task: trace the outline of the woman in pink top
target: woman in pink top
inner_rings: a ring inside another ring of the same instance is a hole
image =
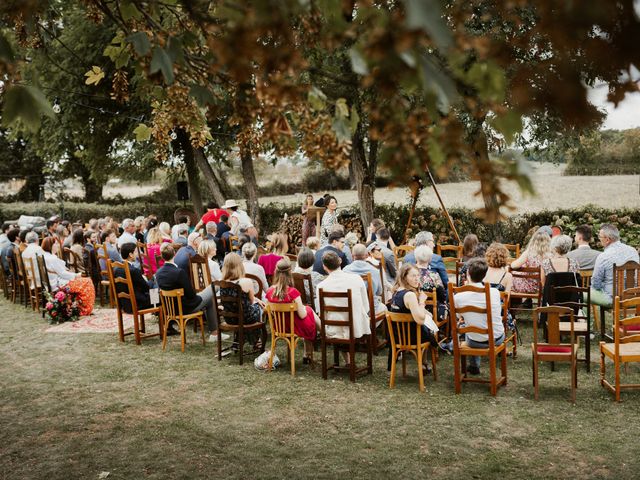
[[[285,256],[288,251],[288,238],[286,234],[280,233],[276,233],[272,237],[271,253],[259,256],[258,264],[264,268],[266,276],[269,277],[273,276],[276,269],[276,265],[278,261],[285,257]]]
[[[164,263],[160,255],[160,245],[163,241],[162,234],[158,227],[154,227],[147,233],[147,257],[143,259],[140,259],[144,269],[144,274],[148,277],[152,276]]]

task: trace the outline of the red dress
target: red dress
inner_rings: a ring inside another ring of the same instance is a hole
[[[258,264],[264,268],[266,275],[273,275],[276,269],[276,265],[283,257],[274,253],[262,255],[258,258]]]
[[[313,311],[310,306],[305,306],[307,313],[306,318],[299,318],[297,311],[294,314],[294,333],[303,339],[313,341],[316,337],[316,325]],[[278,299],[275,295],[275,287],[270,287],[266,294],[267,301],[271,303],[294,303],[297,298],[301,296],[297,289],[290,287],[283,299]]]
[[[209,222],[219,223],[222,215],[226,215],[230,217],[229,213],[223,209],[213,209],[206,212],[201,219],[204,226]]]

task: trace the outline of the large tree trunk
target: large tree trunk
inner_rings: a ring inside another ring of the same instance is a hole
[[[499,178],[490,159],[489,154],[487,138],[482,126],[483,119],[475,121],[470,131],[471,146],[473,150],[473,155],[472,160],[478,173],[480,182],[480,190],[485,207],[483,215],[487,223],[495,223],[500,219],[499,214],[499,205],[498,196],[501,192]]]
[[[243,177],[247,193],[247,197],[248,215],[252,218],[255,225],[259,230],[260,227],[260,220],[258,194],[258,187],[255,174],[252,155],[250,149],[246,147],[241,147],[240,153]]]
[[[204,176],[207,185],[212,195],[214,201],[220,205],[225,204],[225,196],[218,179],[213,169],[209,163],[204,153],[204,148],[199,148],[193,150],[194,159],[200,171]]]
[[[199,176],[197,167],[194,160],[194,149],[190,144],[185,151],[185,162],[188,180],[190,188],[191,199],[195,212],[199,218],[203,216],[204,212],[201,191],[200,192]]]
[[[81,161],[77,161],[77,172],[80,176],[83,184],[85,194],[84,197],[85,202],[92,203],[96,203],[101,201],[104,184],[95,180],[91,174],[91,170],[86,167]]]
[[[369,157],[367,161],[364,144],[364,133],[362,125],[360,123],[352,137],[351,163],[353,170],[357,188],[361,214],[361,218],[365,232],[374,217],[373,210],[374,205],[375,175],[377,164],[377,142],[370,142]]]

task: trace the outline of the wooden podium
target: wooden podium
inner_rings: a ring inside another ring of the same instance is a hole
[[[315,220],[316,224],[316,237],[320,239],[321,220],[323,215],[326,210],[326,207],[317,207],[313,206],[308,208],[306,215],[308,220]]]

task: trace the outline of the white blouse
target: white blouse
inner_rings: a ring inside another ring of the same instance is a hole
[[[52,289],[56,289],[67,284],[71,280],[72,280],[81,274],[74,273],[67,270],[65,262],[55,255],[48,252],[44,252],[45,263],[49,274],[49,279]]]

